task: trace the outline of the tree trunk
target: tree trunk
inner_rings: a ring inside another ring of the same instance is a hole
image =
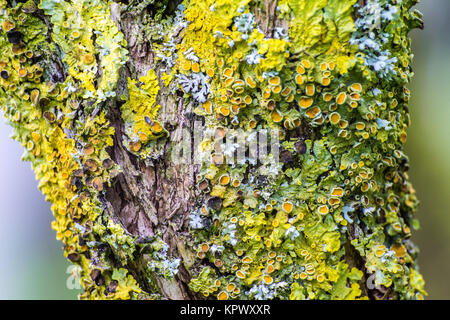
[[[419,12],[410,10],[417,0],[270,0],[124,1],[78,0],[0,1],[2,9],[0,39],[1,60],[0,101],[17,138],[25,147],[24,160],[30,160],[55,216],[52,226],[64,246],[64,255],[76,265],[84,290],[81,299],[354,299],[417,299],[426,295],[416,261],[417,249],[410,241],[411,229],[419,226],[413,215],[418,203],[407,176],[408,160],[402,149],[409,120],[407,83],[412,75],[409,30],[422,26]]]

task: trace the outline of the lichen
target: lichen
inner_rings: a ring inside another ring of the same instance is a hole
[[[107,111],[92,108],[109,97],[113,97],[119,69],[125,60],[126,50],[123,46],[123,37],[110,18],[107,3],[102,1],[42,1],[39,6],[52,18],[53,30],[49,30],[47,26],[35,13],[39,8],[32,0],[12,6],[2,3],[0,40],[1,60],[0,101],[9,124],[14,128],[13,138],[19,141],[26,148],[22,159],[30,161],[39,181],[39,188],[52,204],[52,211],[56,219],[51,224],[56,233],[56,238],[64,243],[64,256],[81,267],[81,283],[86,291],[80,298],[126,298],[135,297],[143,292],[127,270],[111,263],[111,256],[117,255],[126,263],[125,256],[134,250],[135,245],[121,227],[114,224],[106,213],[100,198],[120,169],[105,150],[113,145],[114,129],[105,117]],[[98,80],[95,59],[101,59],[102,77]],[[55,60],[62,50],[63,54],[64,70]],[[50,34],[54,42],[46,41]],[[104,243],[112,245],[108,250]],[[98,256],[91,257],[92,252]]]
[[[128,85],[129,97],[126,98],[126,102],[121,106],[122,117],[125,127],[126,138],[124,144],[130,152],[137,154],[144,158],[150,157],[154,151],[155,141],[159,138],[164,136],[166,132],[162,124],[157,120],[157,116],[160,105],[156,104],[156,99],[159,89],[159,84],[154,70],[150,69],[145,76],[139,78],[139,82],[143,84],[138,88],[135,80],[128,79]]]
[[[205,120],[205,133],[200,145],[200,159],[208,159],[219,143],[224,152],[222,156],[215,154],[212,162],[202,161],[197,179],[202,201],[190,215],[189,223],[196,260],[189,265],[191,291],[219,299],[362,299],[378,297],[376,292],[369,292],[364,281],[374,275],[374,284],[395,298],[420,300],[427,293],[416,263],[417,249],[410,241],[411,229],[418,225],[413,215],[419,203],[407,175],[408,159],[402,150],[407,136],[409,91],[406,86],[412,74],[409,30],[421,25],[420,14],[410,10],[416,0],[371,0],[362,8],[353,0],[279,0],[274,13],[283,24],[263,25],[271,18],[263,1],[237,0],[184,0],[172,16],[158,23],[168,6],[167,2],[144,1],[142,5],[131,5],[126,8],[131,13],[147,5],[155,5],[155,15],[146,29],[154,51],[155,67],[141,77],[128,78],[128,92],[121,95],[120,110],[124,126],[123,145],[141,159],[160,158],[167,133],[159,116],[161,90],[183,95],[183,103]],[[173,279],[183,261],[168,255],[168,246],[159,236],[140,242],[108,215],[102,198],[121,169],[106,152],[113,144],[114,129],[108,120],[110,101],[116,102],[116,90],[120,69],[128,60],[127,43],[111,17],[111,1],[89,0],[42,0],[38,6],[32,1],[11,5],[1,0],[0,63],[0,101],[17,140],[26,148],[24,159],[32,162],[41,190],[52,204],[55,220],[52,225],[58,239],[64,243],[64,256],[81,267],[81,281],[85,289],[82,298],[161,298],[161,293],[154,280],[155,276]],[[231,136],[253,144],[257,139],[256,129],[274,133],[279,140],[279,163],[272,149],[260,163],[250,152],[243,163],[229,163],[228,158],[236,152],[236,144],[219,140],[230,129],[240,129]],[[148,278],[142,289],[127,267],[144,256]],[[47,23],[34,13],[39,7],[51,23]]]
[[[215,264],[215,271],[207,266],[191,283],[193,288],[207,296],[214,293],[217,298],[275,298],[344,299],[367,298],[360,288],[367,277],[376,272],[375,285],[393,289],[395,297],[411,299],[425,294],[421,281],[410,281],[418,274],[415,262],[416,250],[409,240],[410,229],[415,223],[412,213],[418,205],[414,191],[408,181],[405,164],[407,159],[402,150],[409,118],[406,106],[410,93],[405,87],[412,73],[409,64],[411,56],[407,34],[418,18],[408,12],[414,1],[369,1],[366,7],[360,9],[355,0],[343,1],[320,0],[314,1],[285,1],[278,2],[278,15],[289,23],[288,29],[278,28],[272,39],[257,26],[254,13],[261,9],[259,2],[241,1],[185,1],[183,10],[186,27],[172,71],[185,95],[197,105],[196,113],[204,117],[209,131],[226,128],[240,128],[246,140],[252,139],[251,129],[277,129],[283,132],[280,144],[285,156],[282,166],[269,169],[264,165],[249,161],[245,164],[207,163],[202,166],[199,179],[208,184],[206,201],[200,209],[192,213],[190,225],[198,246],[198,259]],[[364,262],[360,270],[347,266],[345,256],[352,254],[352,246]],[[217,137],[209,134],[201,144],[203,154],[212,153]],[[194,77],[202,76],[202,88],[208,88],[199,100]],[[374,247],[395,248],[379,256],[373,253]],[[381,18],[374,24],[369,23],[377,12]],[[214,246],[223,247],[222,251],[203,250]],[[229,183],[234,175],[238,179],[236,184]],[[241,179],[248,174],[254,179]],[[375,47],[370,40],[379,41]]]
[[[126,45],[123,35],[110,17],[109,1],[95,0],[74,0],[70,1],[48,0],[42,0],[39,5],[49,17],[53,27],[51,38],[61,49],[64,53],[63,61],[67,64],[67,69],[71,77],[79,81],[80,86],[72,90],[80,90],[81,97],[88,99],[94,99],[98,102],[103,102],[106,98],[115,96],[115,88],[119,75],[119,67],[125,63],[127,54]],[[99,80],[97,74],[102,74]],[[97,59],[101,63],[96,63]]]

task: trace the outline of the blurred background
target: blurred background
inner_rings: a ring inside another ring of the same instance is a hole
[[[413,238],[420,248],[419,264],[425,279],[429,299],[450,299],[450,278],[446,275],[450,270],[450,207],[447,202],[450,197],[450,0],[423,0],[417,7],[424,15],[425,30],[414,30],[411,34],[415,57],[413,65],[415,76],[410,86],[412,94],[410,106],[412,125],[409,130],[406,151],[410,158],[410,176],[421,201],[418,217],[421,223],[421,230],[415,232]],[[62,255],[62,244],[55,239],[55,233],[50,227],[52,217],[49,206],[37,188],[37,183],[29,163],[20,162],[22,147],[8,137],[12,129],[0,120],[0,150],[5,150],[0,160],[0,299],[76,299],[79,290],[68,289],[66,284],[70,274],[70,265]]]
[[[0,299],[76,299],[77,295],[76,290],[67,290],[66,281],[70,275],[65,272],[70,265],[63,256],[62,243],[56,240],[56,234],[51,228],[50,224],[53,219],[50,209],[50,204],[45,201],[43,196],[38,189],[34,173],[29,162],[24,162],[20,160],[23,150],[22,146],[17,142],[9,138],[12,128],[5,124],[1,115],[0,126],[0,150],[3,150],[0,163]]]
[[[415,76],[409,87],[412,95],[409,107],[412,123],[409,129],[406,150],[410,160],[410,167],[409,174],[421,202],[418,215],[421,225],[421,229],[413,234],[413,239],[420,249],[419,264],[426,283],[426,288],[429,294],[428,299],[450,299],[450,278],[446,275],[450,270],[450,206],[446,203],[450,198],[450,0],[423,0],[417,7],[424,15],[425,29],[412,31],[411,36],[413,43],[414,60],[413,65]]]

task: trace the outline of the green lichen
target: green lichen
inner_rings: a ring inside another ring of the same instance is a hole
[[[115,88],[119,75],[119,68],[126,62],[127,51],[124,47],[127,43],[115,24],[110,18],[109,1],[95,0],[78,0],[66,1],[44,0],[38,5],[51,19],[53,26],[51,37],[64,53],[63,61],[67,64],[68,73],[82,85],[78,89],[84,99],[96,99],[99,103],[107,98],[115,96]],[[101,73],[101,78],[97,79],[97,73]],[[96,63],[98,58],[100,64]]]
[[[30,161],[39,181],[39,188],[52,204],[52,210],[56,220],[52,222],[52,227],[56,232],[56,238],[64,243],[64,256],[81,267],[81,282],[86,290],[81,298],[129,298],[141,293],[137,283],[131,276],[126,276],[126,269],[120,269],[123,276],[117,277],[115,266],[111,264],[111,256],[126,259],[134,250],[134,245],[121,227],[117,227],[105,213],[100,197],[120,169],[110,158],[105,149],[113,145],[114,129],[106,119],[105,111],[93,111],[91,100],[96,104],[113,95],[119,68],[124,62],[126,51],[122,46],[123,37],[108,16],[109,10],[106,1],[42,1],[39,6],[52,18],[53,30],[48,30],[47,26],[35,13],[38,9],[34,2],[30,1],[13,6],[3,3],[1,7],[2,14],[0,21],[2,28],[0,35],[1,61],[0,100],[6,117],[14,130],[13,138],[22,143],[25,148],[23,159]],[[101,59],[102,77],[95,80],[97,58]],[[55,61],[62,50],[65,73]],[[111,244],[110,250],[99,250],[105,243]],[[47,37],[50,33],[55,43],[48,44]],[[98,254],[93,264],[90,256],[91,252]],[[96,36],[94,41],[94,32],[102,33]]]
[[[157,77],[154,70],[150,69],[145,76],[139,78],[139,82],[143,84],[139,88],[136,81],[128,78],[128,86],[129,96],[121,108],[122,116],[125,126],[125,132],[128,139],[124,140],[124,145],[132,152],[140,155],[144,158],[149,157],[154,151],[155,143],[157,139],[164,136],[166,132],[162,124],[157,120],[157,116],[160,105],[156,104],[156,98],[159,91],[159,85]]]
[[[206,201],[199,213],[193,211],[193,219],[209,222],[215,228],[195,227],[193,233],[199,245],[198,257],[216,265],[216,273],[207,266],[191,284],[208,297],[214,291],[218,298],[294,298],[345,299],[366,298],[360,288],[363,280],[376,272],[375,285],[393,289],[396,298],[421,298],[424,293],[421,281],[410,281],[411,275],[418,275],[415,262],[416,251],[408,239],[417,202],[406,173],[406,157],[401,150],[409,120],[406,105],[409,93],[405,86],[411,74],[409,63],[411,57],[407,35],[414,17],[408,12],[414,1],[370,1],[355,21],[359,7],[355,1],[279,1],[279,15],[290,23],[288,30],[280,28],[272,39],[257,28],[254,12],[261,9],[258,2],[240,1],[205,1],[185,2],[184,18],[188,24],[178,51],[178,58],[171,74],[179,79],[178,83],[188,98],[198,105],[196,112],[205,118],[208,129],[241,128],[247,140],[251,135],[251,129],[279,129],[282,133],[281,147],[288,159],[280,165],[252,165],[206,164],[201,168],[200,178],[208,182],[207,196],[221,198],[220,208],[211,207]],[[360,254],[364,269],[349,268],[344,257],[352,254],[351,246]],[[203,80],[210,91],[202,93],[189,88],[185,83]],[[201,144],[202,153],[212,152],[216,141],[210,135]],[[376,43],[377,52],[371,52],[369,31],[377,33],[384,41]],[[377,13],[382,14],[379,23],[369,30],[371,22]],[[383,253],[373,254],[375,246],[385,248]],[[232,183],[236,171],[241,170],[236,184]],[[221,251],[202,250],[221,246]],[[241,180],[247,173],[255,179]],[[226,290],[229,283],[234,290]]]
[[[412,75],[409,30],[421,25],[419,14],[410,10],[416,0],[369,0],[362,9],[354,0],[279,0],[275,15],[286,23],[264,28],[269,18],[264,1],[236,0],[186,0],[175,10],[166,2],[145,1],[140,5],[130,5],[122,11],[132,15],[147,5],[153,6],[153,17],[143,33],[152,43],[158,72],[152,69],[137,80],[128,79],[128,90],[120,107],[124,128],[123,143],[129,151],[143,159],[160,157],[167,133],[159,117],[159,95],[162,87],[169,92],[183,92],[183,103],[205,120],[207,134],[200,145],[200,156],[205,158],[213,152],[218,139],[213,133],[241,128],[241,138],[251,142],[255,139],[255,129],[279,133],[280,163],[269,153],[262,163],[229,164],[225,157],[201,165],[197,183],[202,185],[202,201],[191,214],[191,232],[196,260],[189,263],[190,289],[207,297],[222,299],[354,299],[378,298],[379,292],[388,292],[393,298],[420,299],[427,293],[416,263],[417,249],[410,241],[411,229],[418,224],[413,215],[418,203],[407,174],[407,157],[402,151],[409,123],[407,83]],[[31,161],[41,190],[52,204],[56,237],[64,243],[64,255],[81,268],[81,281],[85,289],[80,298],[161,298],[155,279],[157,275],[173,282],[181,261],[168,255],[168,246],[158,237],[139,242],[108,215],[102,201],[105,192],[121,169],[109,156],[107,149],[113,145],[114,129],[108,121],[109,107],[114,100],[120,69],[128,60],[127,43],[111,17],[111,1],[89,0],[41,0],[38,6],[32,1],[17,4],[1,1],[0,62],[0,101],[17,140],[26,148],[24,159]],[[127,269],[139,259],[145,261],[147,279],[138,283]],[[365,281],[371,276],[378,291],[368,291]],[[51,27],[35,13],[38,9],[49,19]],[[168,11],[174,14],[157,23]]]
[[[195,292],[199,292],[202,293],[207,296],[211,293],[217,291],[219,286],[220,286],[220,281],[217,282],[214,280],[215,276],[215,272],[212,268],[208,267],[205,267],[199,274],[197,278],[192,280],[189,285],[189,288]]]

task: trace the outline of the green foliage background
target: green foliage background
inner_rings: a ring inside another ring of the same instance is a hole
[[[417,191],[421,204],[418,214],[422,228],[412,236],[421,249],[419,260],[421,271],[426,281],[426,288],[431,299],[450,299],[450,211],[448,203],[450,194],[450,22],[450,0],[423,0],[417,7],[424,14],[425,30],[416,30],[412,31],[414,59],[413,66],[416,74],[410,86],[412,94],[410,106],[412,125],[408,132],[407,153],[410,158],[410,171],[411,179]],[[50,227],[51,215],[49,207],[38,190],[30,164],[20,162],[21,146],[7,137],[11,129],[2,122],[0,128],[0,298],[5,299],[75,299],[79,291],[66,289],[66,281],[69,276],[66,272],[69,265],[62,256],[61,243],[55,240],[55,233]]]

